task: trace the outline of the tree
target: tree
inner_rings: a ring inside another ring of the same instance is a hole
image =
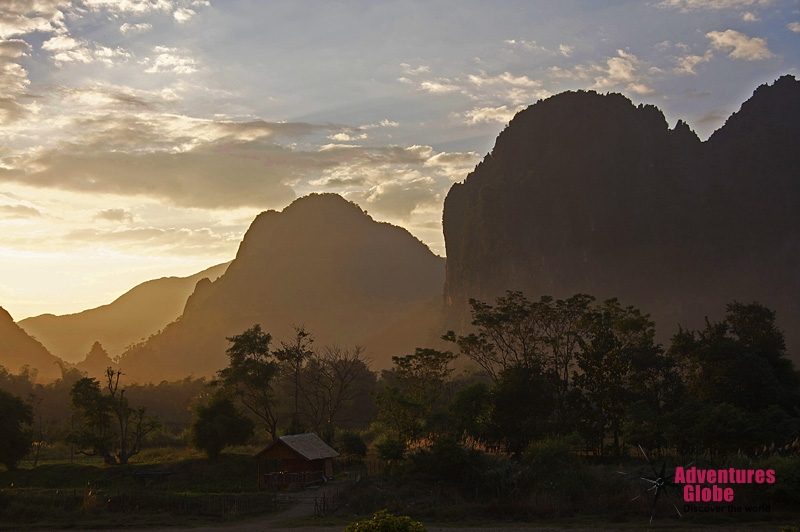
[[[279,366],[282,374],[289,379],[293,388],[293,403],[294,407],[290,427],[290,433],[301,433],[300,416],[300,399],[302,384],[301,376],[304,365],[307,360],[314,356],[314,352],[312,348],[313,338],[311,334],[305,330],[303,326],[293,326],[295,335],[291,342],[281,342],[281,348],[273,352],[275,358],[281,363]]]
[[[636,381],[634,369],[639,359],[651,360],[660,355],[662,349],[654,343],[654,323],[649,320],[649,316],[632,307],[622,307],[617,299],[611,299],[592,309],[587,318],[586,340],[577,358],[580,372],[574,372],[573,381],[585,400],[585,413],[594,428],[602,450],[605,431],[610,429],[613,435],[615,452],[619,452],[619,439],[629,405],[637,398],[631,389]]]
[[[477,334],[471,333],[466,336],[458,336],[451,330],[442,338],[458,345],[462,353],[477,363],[496,384],[501,380],[501,374],[510,368],[535,368],[545,372],[554,372],[560,377],[559,397],[562,407],[565,405],[571,374],[584,333],[585,318],[594,297],[584,294],[577,294],[565,300],[555,300],[549,296],[542,296],[538,302],[529,302],[520,291],[507,291],[505,296],[497,298],[495,306],[473,299],[469,301],[472,311],[472,325],[478,328]]]
[[[199,405],[195,408],[197,416],[190,429],[190,444],[205,453],[209,459],[216,458],[226,446],[244,444],[253,433],[255,424],[252,420],[238,411],[232,401],[220,395],[215,395],[207,405]]]
[[[229,358],[229,365],[218,372],[218,378],[212,383],[219,386],[228,393],[238,398],[245,408],[264,422],[267,430],[274,442],[278,439],[279,413],[273,385],[279,370],[279,366],[270,348],[272,337],[269,333],[262,332],[261,325],[257,324],[242,333],[226,339],[232,344],[226,351]]]
[[[439,400],[443,395],[449,376],[452,371],[448,364],[457,357],[447,350],[443,352],[428,348],[417,348],[414,354],[401,357],[391,357],[395,367],[389,375],[395,383],[374,394],[379,410],[378,419],[399,437],[407,441],[415,441],[424,435],[430,435],[432,416],[436,408],[442,406]]]
[[[782,332],[775,326],[775,313],[757,303],[745,305],[735,302],[727,306],[726,319],[718,323],[713,323],[707,320],[705,329],[698,331],[680,331],[673,339],[670,352],[685,368],[685,377],[690,395],[712,404],[727,403],[751,411],[759,411],[771,405],[780,405],[793,415],[797,415],[795,408],[800,407],[800,376],[787,356]]]
[[[33,423],[33,417],[32,408],[21,399],[4,390],[0,390],[0,463],[4,464],[9,471],[15,470],[19,462],[30,450],[32,443],[31,435],[24,427]]]
[[[365,387],[374,382],[374,377],[368,366],[364,350],[361,346],[349,347],[325,346],[319,353],[313,353],[301,374],[304,409],[315,431],[324,433],[325,440],[330,446],[334,445],[334,429],[341,413],[360,395],[367,399]]]
[[[71,406],[80,413],[83,419],[82,426],[70,435],[70,440],[77,445],[79,454],[100,455],[108,465],[126,464],[131,457],[139,453],[145,436],[160,426],[159,420],[147,415],[144,407],[132,408],[124,395],[125,389],[120,389],[119,383],[122,372],[107,368],[106,394],[101,389],[100,384],[96,379],[87,377],[78,380],[73,386],[70,392]]]

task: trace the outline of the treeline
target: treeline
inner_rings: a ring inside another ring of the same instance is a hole
[[[367,442],[373,442],[381,459],[401,461],[409,450],[439,443],[520,456],[536,442],[562,439],[600,456],[624,454],[626,446],[675,451],[678,455],[776,452],[797,453],[800,440],[800,376],[787,357],[783,334],[775,325],[775,313],[759,304],[731,303],[722,322],[707,321],[704,330],[679,330],[667,348],[655,342],[655,326],[647,315],[614,299],[600,303],[582,293],[561,301],[548,296],[531,302],[518,292],[509,292],[492,304],[471,299],[473,331],[449,332],[442,337],[454,346],[452,352],[420,347],[411,355],[393,357],[393,367],[378,374],[370,369],[368,356],[361,347],[315,346],[312,334],[299,326],[288,341],[276,342],[259,324],[229,339],[228,365],[212,379],[192,378],[156,384],[129,384],[119,371],[109,368],[104,379],[93,379],[73,368],[63,368],[61,378],[47,385],[35,384],[35,372],[25,369],[15,376],[0,366],[0,388],[7,392],[1,399],[18,410],[2,422],[23,434],[34,465],[45,447],[67,442],[75,452],[102,455],[107,463],[124,463],[145,445],[193,445],[213,457],[228,445],[250,441],[265,443],[282,435],[313,431],[346,455],[365,455]],[[459,356],[466,360],[466,370],[456,373],[452,366]]]
[[[704,330],[680,330],[667,348],[655,343],[655,326],[648,316],[613,299],[597,304],[592,296],[580,294],[561,301],[546,296],[532,303],[520,292],[508,292],[493,305],[471,299],[474,332],[463,335],[450,331],[444,337],[474,364],[473,372],[454,376],[450,366],[456,355],[450,352],[419,348],[414,355],[393,358],[394,368],[384,374],[375,396],[379,407],[377,422],[383,440],[378,446],[385,459],[401,459],[405,450],[423,443],[445,439],[518,456],[534,442],[566,437],[598,455],[620,455],[627,444],[651,450],[674,450],[680,455],[741,452],[751,455],[779,450],[796,453],[800,448],[800,375],[787,357],[783,334],[775,325],[775,313],[759,304],[730,303],[722,322],[707,321]]]

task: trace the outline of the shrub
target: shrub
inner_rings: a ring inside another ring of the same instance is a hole
[[[373,518],[367,521],[361,521],[352,523],[348,525],[344,532],[427,532],[421,522],[413,521],[407,516],[395,516],[391,514],[386,510],[382,510],[374,514]]]

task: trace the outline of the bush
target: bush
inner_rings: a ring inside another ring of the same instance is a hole
[[[407,516],[395,516],[391,514],[386,510],[382,510],[374,514],[373,518],[367,521],[354,522],[347,526],[344,532],[427,532],[421,522],[413,521]]]
[[[350,431],[345,431],[340,438],[340,443],[337,450],[343,455],[348,462],[355,462],[361,460],[367,456],[367,445],[358,433]]]
[[[218,396],[212,399],[207,406],[199,405],[197,409],[197,419],[193,422],[190,432],[190,442],[192,446],[206,453],[209,459],[217,457],[226,446],[244,444],[254,431],[254,422],[237,410],[235,406],[229,399]]]

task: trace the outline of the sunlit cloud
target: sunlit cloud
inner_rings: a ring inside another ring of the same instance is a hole
[[[800,22],[792,22],[787,25],[787,28],[791,31],[796,33],[800,33]]]
[[[72,0],[15,0],[10,2],[5,2],[0,10],[0,38],[6,39],[12,37],[25,35],[35,32],[51,33],[65,30],[63,9],[70,7]]]
[[[562,55],[566,57],[570,57],[572,55],[573,51],[574,50],[572,46],[561,44],[559,45],[559,50]]]
[[[420,89],[435,94],[447,94],[459,90],[458,86],[451,83],[449,79],[441,78],[435,81],[425,81],[420,84]]]
[[[145,72],[150,73],[172,72],[178,74],[190,74],[197,71],[197,62],[192,58],[175,48],[161,46],[157,46],[152,50],[158,55],[153,59],[147,58],[142,62],[146,67]]]
[[[706,36],[711,42],[710,44],[713,49],[729,53],[729,57],[751,61],[769,58],[773,56],[768,48],[766,40],[762,38],[750,37],[734,30],[729,29],[723,32],[713,31],[706,34]]]
[[[83,4],[90,9],[95,11],[104,10],[114,13],[136,14],[140,15],[157,12],[170,12],[174,7],[174,3],[169,0],[83,0]]]
[[[179,23],[185,23],[189,21],[193,17],[197,14],[194,10],[186,8],[178,8],[173,14],[174,19]]]
[[[512,109],[505,105],[497,107],[489,107],[475,108],[465,113],[465,122],[469,124],[475,124],[483,122],[490,122],[507,123],[512,119],[515,114],[524,108],[524,106],[520,106],[513,108]]]
[[[695,55],[688,55],[678,58],[674,70],[674,72],[682,74],[689,74],[696,75],[697,73],[695,69],[699,64],[709,62],[713,57],[713,53],[709,50],[703,56]]]
[[[152,24],[146,23],[139,23],[133,24],[127,23],[123,23],[120,27],[120,32],[125,35],[141,34],[150,31],[152,28]]]

